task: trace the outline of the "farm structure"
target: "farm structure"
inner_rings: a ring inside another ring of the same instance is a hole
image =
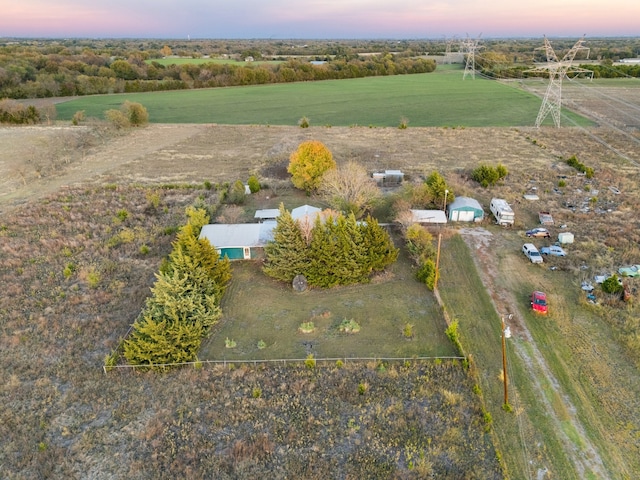
[[[447,206],[448,216],[448,221],[473,222],[479,222],[483,220],[484,216],[484,211],[480,203],[475,199],[468,197],[456,197],[454,201]]]
[[[280,212],[279,209],[260,209],[255,212],[254,217],[257,221],[262,222],[275,221],[279,215]]]
[[[280,213],[279,209],[264,209],[255,211],[254,217],[260,223],[230,224],[210,224],[203,226],[199,238],[207,238],[211,245],[215,247],[221,257],[226,257],[230,260],[246,260],[262,258],[265,245],[273,239],[273,231],[277,224],[276,220]],[[302,224],[313,226],[317,216],[322,214],[322,209],[309,205],[303,205],[295,208],[291,212],[292,218]]]
[[[416,223],[423,224],[447,224],[447,218],[445,212],[441,210],[419,210],[411,209],[412,221]]]
[[[562,232],[558,234],[558,242],[562,244],[570,244],[574,242],[574,234],[569,232]]]
[[[404,173],[399,170],[386,170],[383,172],[374,172],[372,176],[378,185],[379,186],[395,186],[401,184],[404,178]]]
[[[272,239],[273,231],[277,223],[273,221],[268,222],[241,224],[209,224],[202,227],[199,238],[206,238],[217,250],[221,257],[227,257],[231,260],[245,260],[258,258],[262,257],[264,246]]]
[[[503,199],[497,198],[492,198],[490,205],[490,209],[495,218],[498,225],[512,225],[515,220],[515,216],[513,211],[507,201]]]

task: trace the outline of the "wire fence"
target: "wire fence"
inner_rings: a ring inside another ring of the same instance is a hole
[[[326,365],[330,364],[334,365],[339,361],[345,364],[348,362],[397,362],[402,363],[414,361],[456,360],[463,361],[467,359],[462,356],[413,356],[409,357],[333,357],[321,358],[309,357],[305,358],[271,359],[217,360],[200,360],[187,362],[158,364],[149,364],[133,365],[129,364],[115,365],[103,365],[103,370],[105,374],[115,370],[157,369],[163,369],[175,367],[182,367],[191,365],[195,368],[200,368],[206,365],[221,365],[226,368],[227,366],[250,365],[256,366],[269,364],[296,365],[298,364],[307,365],[312,361],[314,366],[318,366],[322,364]]]

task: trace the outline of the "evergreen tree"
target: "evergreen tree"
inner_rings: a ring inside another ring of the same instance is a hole
[[[362,233],[362,239],[364,246],[367,271],[368,274],[378,271],[381,271],[396,261],[399,253],[387,231],[381,227],[376,219],[369,215],[366,219],[365,223],[360,225]]]
[[[340,215],[337,219],[334,225],[334,230],[337,240],[337,268],[336,273],[338,278],[339,284],[344,285],[367,282],[369,278],[368,271],[368,261],[362,233],[359,227],[354,214],[353,213],[346,217]]]
[[[323,224],[318,216],[314,225],[309,255],[310,261],[307,272],[307,280],[310,285],[327,288],[340,284],[338,274],[340,256],[338,250],[338,241],[335,229],[333,217],[328,216]]]
[[[213,287],[207,283],[212,290],[208,290],[202,287],[202,293],[216,296],[216,304],[219,304],[231,278],[231,267],[228,258],[221,259],[217,251],[206,238],[198,239],[187,233],[181,232],[173,245],[173,249],[169,256],[169,261],[164,272],[172,275],[181,274],[190,277],[194,288],[201,287],[203,281],[211,280]]]
[[[281,203],[280,208],[280,214],[277,220],[277,224],[274,230],[274,239],[265,246],[265,251],[266,261],[263,267],[263,272],[270,277],[287,282],[291,282],[297,274],[306,274],[306,270],[309,263],[308,253],[308,249],[298,225],[291,215]]]
[[[152,289],[152,296],[147,299],[143,314],[148,315],[158,323],[166,320],[171,323],[188,324],[200,323],[204,328],[208,328],[217,322],[221,314],[215,295],[216,285],[203,271],[199,271],[199,277],[195,281],[193,276],[176,273],[170,275],[161,273],[156,275],[157,279]]]
[[[170,364],[192,361],[196,356],[201,343],[204,328],[201,323],[187,325],[183,324],[173,324],[166,320],[157,323],[149,314],[143,316],[134,323],[131,335],[124,343],[124,356],[130,364],[137,365]]]

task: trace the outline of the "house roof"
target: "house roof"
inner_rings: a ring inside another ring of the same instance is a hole
[[[273,238],[273,230],[276,226],[276,222],[265,222],[263,223],[233,224],[210,224],[202,227],[199,238],[207,238],[213,247],[218,249],[236,247],[260,247],[264,245]]]
[[[472,208],[478,210],[483,211],[481,204],[476,200],[472,198],[468,197],[456,197],[455,200],[448,205],[448,210],[453,210],[463,208]]]
[[[441,210],[416,210],[412,209],[411,212],[413,221],[417,223],[428,223],[443,224],[447,223],[447,220],[445,212]]]
[[[308,205],[302,205],[291,210],[291,215],[294,220],[297,220],[306,217],[310,220],[315,220],[315,218],[322,210],[320,208]]]
[[[260,209],[255,212],[254,218],[259,219],[274,219],[278,217],[280,213],[279,209]]]

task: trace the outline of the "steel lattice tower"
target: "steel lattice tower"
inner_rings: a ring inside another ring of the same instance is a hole
[[[475,51],[482,47],[478,45],[479,39],[471,40],[467,37],[466,41],[461,42],[461,49],[466,55],[466,61],[465,68],[463,76],[463,81],[469,74],[474,80],[476,71],[475,68]]]
[[[537,49],[538,50],[544,49],[546,54],[547,62],[545,65],[529,70],[529,72],[549,74],[549,83],[540,109],[536,119],[535,125],[538,129],[546,117],[551,114],[556,127],[560,127],[560,120],[562,100],[562,82],[569,72],[574,73],[594,73],[589,70],[573,67],[572,63],[577,53],[582,50],[586,50],[588,59],[589,48],[583,46],[584,41],[584,36],[579,40],[575,44],[564,56],[562,60],[558,60],[549,40],[544,36],[544,46]]]

